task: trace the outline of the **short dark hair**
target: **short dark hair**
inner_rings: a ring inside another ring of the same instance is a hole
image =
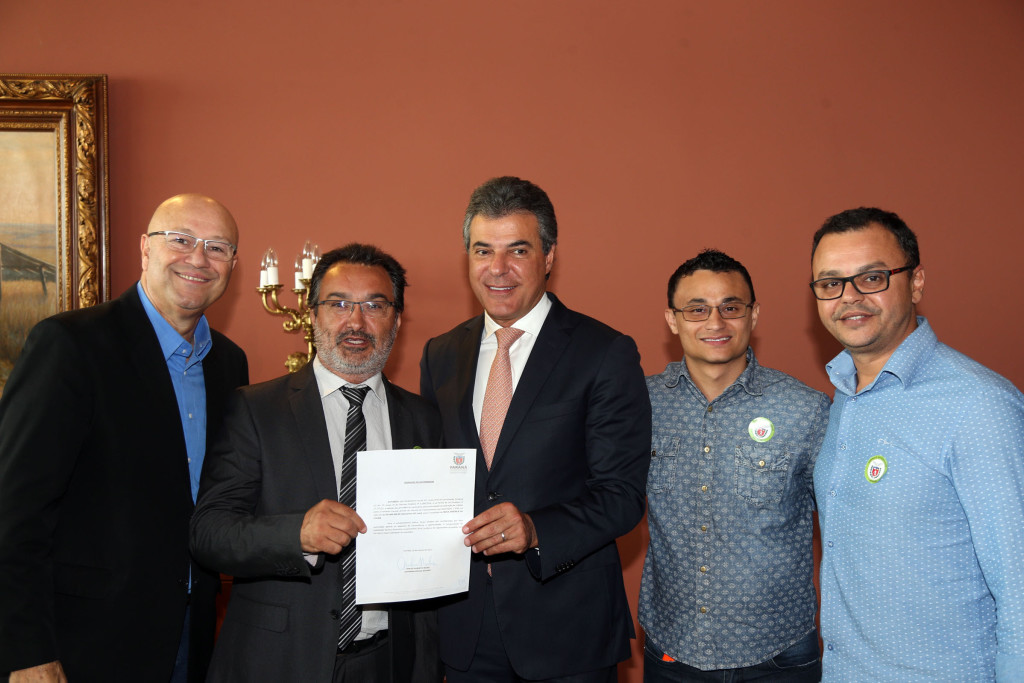
[[[489,219],[496,219],[518,213],[531,213],[537,218],[543,252],[547,254],[557,242],[557,222],[553,206],[547,194],[539,187],[529,181],[512,176],[504,176],[490,179],[475,189],[471,196],[466,210],[463,227],[465,248],[469,251],[470,225],[475,216],[481,215]]]
[[[684,262],[671,276],[668,283],[668,308],[674,308],[674,295],[680,280],[684,277],[692,275],[696,270],[706,270],[718,273],[739,272],[749,287],[751,299],[750,303],[754,303],[756,299],[751,278],[746,268],[738,261],[718,250],[709,248],[702,251],[696,256]]]
[[[826,235],[862,230],[876,223],[893,234],[906,258],[908,267],[915,268],[920,264],[920,256],[918,242],[915,234],[897,214],[874,207],[860,207],[855,209],[846,210],[827,219],[814,235],[812,247],[812,260],[820,241]]]
[[[406,271],[396,259],[373,245],[351,243],[342,247],[334,249],[322,255],[312,274],[308,298],[308,306],[312,311],[319,301],[321,283],[326,271],[338,262],[369,266],[378,266],[384,268],[392,282],[394,307],[396,312],[402,313],[404,309],[404,290],[407,285]]]

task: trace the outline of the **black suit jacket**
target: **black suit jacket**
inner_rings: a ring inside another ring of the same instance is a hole
[[[15,670],[59,659],[71,681],[167,680],[173,668],[189,596],[188,523],[193,510],[184,437],[173,387],[156,335],[134,285],[118,299],[94,307],[60,314],[40,322],[31,332],[0,400],[0,671]],[[249,379],[244,352],[223,335],[213,331],[213,345],[203,364],[207,396],[208,440],[216,432],[228,393]],[[203,681],[213,643],[218,576],[196,570],[192,596],[191,681]]]
[[[337,500],[336,479],[325,418],[312,363],[297,373],[239,390],[231,400],[220,439],[205,463],[197,508],[192,527],[192,547],[198,561],[236,578],[210,670],[210,681],[268,682],[293,681],[331,682],[339,628],[337,618],[340,602],[338,556],[330,556],[312,568],[301,551],[300,528],[306,511],[323,499]],[[437,648],[436,612],[420,603],[402,603],[389,609],[389,640],[392,651],[392,681],[439,681],[441,677]],[[385,381],[393,448],[438,447],[441,442],[440,420],[435,409],[419,397]]]
[[[493,594],[504,646],[516,673],[526,678],[546,679],[609,666],[630,657],[629,638],[634,635],[614,539],[633,528],[642,519],[651,434],[651,408],[635,342],[597,321],[569,310],[550,293],[553,303],[513,395],[496,448],[492,470],[486,470],[472,407],[473,392],[483,324],[481,315],[428,342],[421,361],[421,394],[441,409],[446,447],[477,447],[476,513],[508,500],[534,519],[540,550],[491,558]],[[479,636],[487,574],[483,556],[473,556],[469,591],[439,611],[443,662],[462,671],[469,667]]]

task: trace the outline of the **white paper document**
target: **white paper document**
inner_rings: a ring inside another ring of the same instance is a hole
[[[356,510],[367,526],[367,532],[358,536],[356,542],[356,604],[384,603],[430,598],[468,590],[471,548],[464,545],[463,525],[473,517],[476,454],[474,449],[410,449],[404,450],[358,452],[357,457],[357,491]]]

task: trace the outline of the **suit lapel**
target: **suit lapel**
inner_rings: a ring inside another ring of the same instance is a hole
[[[401,397],[387,378],[383,377],[386,395],[392,442],[393,449],[404,449],[411,448],[418,444],[413,443],[414,439],[413,418]]]
[[[322,499],[338,500],[336,477],[324,410],[317,383],[313,371],[312,363],[308,363],[305,367],[289,378],[289,402],[301,442],[301,454],[310,470],[318,497]]]
[[[458,419],[465,443],[469,444],[476,448],[480,456],[478,466],[486,468],[480,448],[479,435],[473,410],[473,402],[477,368],[483,324],[483,315],[469,321],[462,329],[463,333],[458,343],[455,391],[458,398]]]
[[[179,415],[177,400],[170,374],[156,334],[141,301],[135,284],[121,296],[121,320],[124,331],[123,339],[127,350],[126,356],[136,377],[145,377],[147,400],[151,401],[153,414],[166,416]],[[166,419],[158,422],[163,424],[164,435],[152,434],[153,440],[163,443],[175,443],[173,452],[184,454],[186,450],[184,432],[180,420]],[[181,457],[183,471],[187,473],[187,459]]]
[[[572,323],[568,315],[568,309],[551,294],[552,306],[542,327],[513,395],[495,451],[495,455],[492,472],[500,465],[511,441],[518,431],[544,385],[560,361],[571,338]]]

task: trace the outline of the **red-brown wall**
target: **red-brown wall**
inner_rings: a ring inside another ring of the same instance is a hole
[[[308,237],[326,249],[352,240],[373,241],[398,257],[411,273],[406,316],[388,372],[400,385],[418,387],[418,356],[425,341],[478,311],[465,283],[460,223],[468,193],[489,176],[514,173],[537,182],[553,197],[562,230],[552,287],[567,304],[634,335],[649,374],[680,354],[662,319],[667,277],[678,264],[705,246],[719,247],[748,265],[763,307],[754,343],[761,360],[827,391],[822,365],[839,349],[820,328],[809,290],[809,237],[826,216],[857,205],[876,205],[899,212],[918,233],[928,278],[923,308],[941,338],[1022,385],[1024,378],[1017,310],[1024,155],[1024,6],[1016,0],[862,2],[694,0],[469,2],[194,0],[165,3],[95,0],[89,3],[0,3],[0,72],[108,73],[110,93],[111,278],[115,295],[133,283],[139,271],[138,238],[159,201],[182,190],[209,193],[232,209],[242,229],[240,263],[226,298],[210,310],[210,320],[248,350],[254,382],[281,374],[285,356],[302,345],[261,308],[255,292],[261,253],[273,245],[287,265]],[[646,538],[642,527],[621,542],[630,597],[635,601]],[[640,681],[640,654],[620,669],[622,680]]]

